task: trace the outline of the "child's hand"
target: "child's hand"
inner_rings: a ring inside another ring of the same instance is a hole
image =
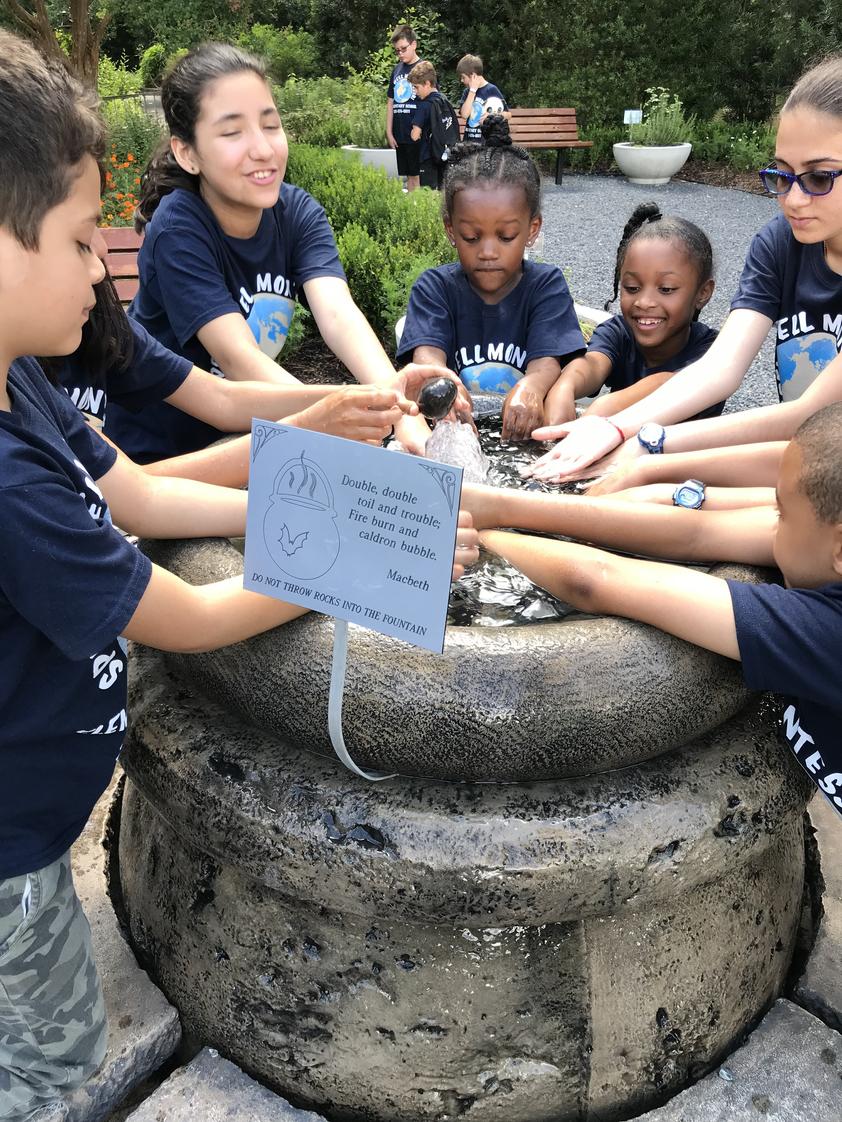
[[[483,75],[472,74],[468,76],[468,89],[469,89],[475,92],[486,84],[486,81]]]
[[[445,377],[457,384],[457,394],[452,411],[447,417],[467,423],[472,423],[473,404],[470,395],[459,378],[450,370],[440,365],[414,362],[408,364],[397,372],[397,383],[406,397],[415,402],[425,382],[433,378]]]
[[[599,465],[604,474],[586,489],[586,493],[590,496],[608,495],[623,490],[643,485],[645,481],[640,470],[641,456],[648,456],[636,438],[632,438],[603,459]]]
[[[503,407],[503,417],[502,438],[506,440],[527,440],[534,429],[543,423],[544,398],[523,379],[513,386],[507,395]]]
[[[452,580],[456,582],[464,573],[466,569],[477,562],[479,554],[479,532],[474,528],[471,514],[467,511],[460,508],[458,517],[456,543],[452,573]]]
[[[574,421],[577,417],[575,392],[569,384],[559,379],[547,394],[544,403],[544,424],[548,426],[555,426]]]
[[[395,437],[405,452],[422,457],[424,456],[426,444],[431,434],[431,430],[424,418],[419,415],[409,415],[403,417],[395,427]]]
[[[561,442],[533,464],[525,474],[544,482],[560,482],[594,477],[602,473],[602,465],[597,461],[616,448],[620,439],[617,428],[605,418],[594,416],[586,416],[564,425],[538,428],[532,432],[532,440],[560,440]]]
[[[288,419],[284,422],[302,428],[379,445],[392,430],[414,407],[398,390],[376,386],[347,386],[330,393],[318,402]]]

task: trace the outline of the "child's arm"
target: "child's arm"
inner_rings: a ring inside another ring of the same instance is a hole
[[[413,125],[411,129],[411,141],[416,142],[420,140],[422,135],[422,131],[421,126]]]
[[[388,146],[395,150],[397,146],[393,133],[393,112],[394,102],[392,97],[387,97],[386,121],[386,125],[385,129]]]
[[[606,499],[554,494],[463,484],[461,505],[472,513],[475,525],[480,531],[496,527],[510,527],[569,536],[634,553],[690,561],[729,561],[768,566],[773,564],[772,544],[777,518],[773,507],[720,511],[690,510],[653,504],[630,503],[614,497]]]
[[[674,376],[674,371],[662,371],[647,376],[632,385],[601,396],[591,404],[585,412],[587,415],[610,416],[636,403],[649,395]]]
[[[771,487],[706,487],[704,503],[704,511],[741,510],[750,507],[759,507],[772,508],[775,503],[775,489]],[[676,487],[673,483],[655,483],[622,490],[614,496],[626,502],[641,502],[656,503],[670,507],[675,505],[673,499]]]
[[[295,385],[299,381],[260,349],[247,322],[239,312],[228,312],[205,323],[196,333],[200,342],[227,377],[236,380],[291,384]]]
[[[768,332],[772,322],[766,315],[746,309],[739,309],[730,313],[718,335],[705,355],[679,372],[651,395],[611,418],[624,432],[627,437],[633,437],[645,422],[654,420],[664,424],[672,423],[694,415],[729,396],[738,386]],[[546,427],[532,435],[539,440],[562,440],[546,456],[535,477],[556,481],[584,476],[590,465],[595,465],[589,476],[601,474],[608,465],[601,461],[618,446],[618,431],[597,417],[588,416],[564,426]],[[781,439],[779,435],[760,437],[745,432],[731,440],[731,444],[758,439]],[[732,414],[727,417],[710,419],[722,422],[746,415]],[[711,421],[697,421],[691,425],[707,424]]]
[[[575,544],[500,532],[484,532],[480,539],[483,546],[507,559],[536,583],[559,598],[588,613],[620,615],[651,624],[678,637],[733,659],[740,658],[731,594],[728,584],[722,579],[681,567],[615,556],[599,550]]]
[[[770,441],[765,443],[711,449],[670,455],[646,455],[630,460],[627,465],[610,471],[588,488],[588,494],[593,496],[610,494],[629,487],[658,482],[680,482],[687,478],[699,478],[712,485],[729,486],[775,486],[781,459],[788,441]]]
[[[529,360],[523,376],[512,388],[507,395],[503,407],[502,439],[527,440],[532,432],[545,418],[545,401],[548,391],[554,386],[561,372],[560,364],[555,357],[542,357]]]
[[[549,390],[545,402],[545,425],[555,425],[574,420],[576,416],[575,402],[580,398],[594,396],[601,388],[612,371],[612,360],[600,351],[589,351],[566,364],[554,386]]]

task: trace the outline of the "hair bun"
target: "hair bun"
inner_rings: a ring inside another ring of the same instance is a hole
[[[479,125],[484,146],[488,148],[507,147],[513,146],[508,123],[502,114],[486,114]]]

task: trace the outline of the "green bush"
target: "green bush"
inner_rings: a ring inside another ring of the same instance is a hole
[[[773,123],[759,124],[748,122],[727,122],[719,116],[708,122],[697,122],[693,135],[693,159],[727,164],[736,170],[746,171],[758,170],[767,165],[774,155],[775,139],[775,128]]]
[[[669,146],[686,142],[691,137],[695,122],[694,118],[686,118],[681,99],[664,87],[652,87],[646,90],[647,97],[644,106],[642,123],[630,127],[630,139],[634,145]]]
[[[287,179],[308,191],[323,205],[332,226],[352,294],[386,348],[394,352],[394,323],[405,311],[411,286],[423,270],[454,259],[454,252],[444,232],[438,193],[424,190],[406,195],[398,180],[389,180],[382,171],[364,166],[348,154],[324,151],[308,146],[296,146],[291,149]]]
[[[306,31],[295,31],[290,27],[276,28],[266,24],[256,23],[239,37],[238,42],[240,46],[264,59],[267,64],[269,75],[274,82],[285,83],[292,75],[305,78],[317,73],[320,62],[314,37]]]
[[[140,89],[141,83],[139,72],[132,71],[128,66],[127,61],[124,56],[116,63],[106,55],[100,55],[98,66],[98,91],[101,97],[105,98],[120,97],[136,94]]]
[[[160,87],[167,60],[167,53],[165,47],[158,43],[153,43],[142,54],[139,66],[139,75],[142,88],[148,89]]]
[[[322,147],[338,147],[344,144],[355,144],[361,147],[381,147],[385,145],[386,97],[383,89],[357,75],[344,79],[322,77],[310,80],[292,77],[275,91],[284,126],[291,139],[297,142]]]
[[[164,135],[164,126],[156,119],[145,112],[138,99],[126,99],[103,103],[102,110],[107,126],[111,145],[119,161],[123,163],[131,153],[133,162],[141,172]]]

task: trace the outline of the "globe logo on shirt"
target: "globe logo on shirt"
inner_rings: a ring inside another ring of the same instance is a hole
[[[248,317],[247,322],[261,350],[272,358],[277,356],[286,341],[294,309],[294,301],[287,297],[282,297],[272,293],[262,293],[256,295]]]
[[[507,394],[522,376],[522,372],[509,364],[494,362],[486,362],[460,370],[460,377],[469,392],[478,392]]]
[[[777,363],[782,399],[793,400],[800,396],[830,362],[838,356],[835,337],[828,333],[817,332],[808,335],[795,337],[779,344],[777,348]]]
[[[413,88],[405,76],[403,76],[396,80],[394,87],[394,101],[397,103],[404,103],[412,99],[413,95]]]

